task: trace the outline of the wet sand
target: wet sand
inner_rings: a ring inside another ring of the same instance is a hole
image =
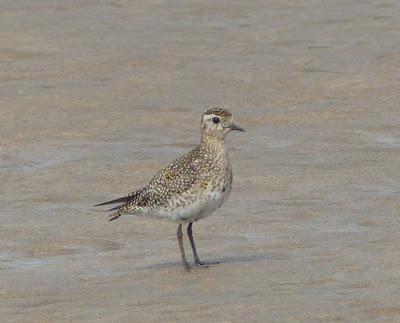
[[[400,320],[400,239],[399,228],[400,93],[400,7],[396,1],[218,1],[48,1],[6,1],[0,1],[0,98],[0,179],[1,185],[0,286],[2,322],[171,322],[175,321],[238,322],[330,322],[392,322]],[[208,106],[225,106],[234,112],[237,122],[249,131],[245,134],[233,133],[229,139],[235,176],[231,200],[216,214],[193,225],[200,255],[204,260],[218,260],[221,264],[187,273],[180,266],[175,224],[130,216],[108,223],[104,213],[92,212],[92,205],[125,194],[147,183],[155,171],[198,143],[200,115]]]

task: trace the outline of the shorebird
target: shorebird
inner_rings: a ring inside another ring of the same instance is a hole
[[[227,148],[225,144],[225,138],[231,130],[244,131],[241,127],[235,124],[231,113],[225,109],[217,108],[210,108],[203,113],[201,120],[201,142],[196,148],[178,158],[157,173],[148,185],[123,197],[95,205],[100,206],[110,204],[120,204],[106,211],[114,211],[109,217],[110,222],[125,214],[129,214],[161,218],[165,218],[178,223],[177,236],[183,265],[188,271],[190,268],[184,251],[182,227],[183,223],[188,223],[187,232],[193,253],[195,265],[208,265],[201,261],[197,252],[192,232],[193,223],[209,215],[219,208],[228,198],[231,191],[233,175]]]

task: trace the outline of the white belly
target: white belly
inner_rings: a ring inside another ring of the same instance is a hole
[[[199,198],[184,206],[172,207],[159,210],[157,216],[171,220],[175,222],[194,222],[200,219],[208,216],[220,207],[227,198],[230,192],[215,191],[213,192],[209,192],[207,195],[199,196]]]

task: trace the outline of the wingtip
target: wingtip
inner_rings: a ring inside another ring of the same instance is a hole
[[[119,205],[115,207],[108,209],[105,211],[108,212],[115,211],[119,209],[124,205],[122,204],[123,205]]]
[[[110,204],[122,203],[126,203],[129,199],[131,197],[127,196],[123,196],[125,197],[122,197],[108,201],[104,202],[94,205],[94,207],[102,206]]]

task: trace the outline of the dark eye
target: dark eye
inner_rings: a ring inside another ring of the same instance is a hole
[[[218,117],[213,117],[212,120],[215,124],[218,124],[220,122],[220,118]]]

